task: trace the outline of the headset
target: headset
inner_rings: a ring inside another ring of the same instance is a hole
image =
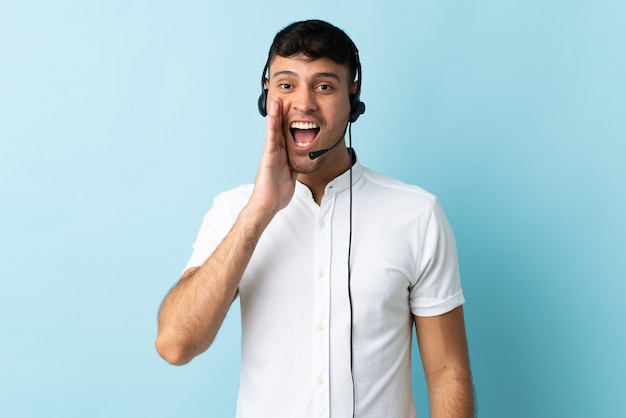
[[[356,63],[357,87],[355,94],[350,94],[350,107],[351,105],[350,115],[348,121],[352,123],[356,122],[360,115],[365,112],[365,104],[360,100],[361,86],[362,72],[358,50],[352,41],[350,41],[353,51]],[[265,87],[266,76],[269,69],[270,61],[269,57],[264,67],[261,79],[261,93],[258,99],[258,109],[260,114],[264,117],[267,115],[267,99],[268,91]]]

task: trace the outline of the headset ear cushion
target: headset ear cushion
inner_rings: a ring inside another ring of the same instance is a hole
[[[258,108],[259,112],[263,117],[267,116],[267,98],[268,90],[266,89],[262,89],[262,92],[259,97],[258,102]]]
[[[359,116],[365,112],[365,104],[360,100],[359,96],[355,94],[356,95],[351,95],[350,99],[351,103],[351,111],[349,119],[350,122],[353,123],[359,118]]]

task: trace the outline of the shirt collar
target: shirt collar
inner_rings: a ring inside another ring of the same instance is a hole
[[[353,164],[351,170],[349,169],[328,183],[325,188],[324,196],[341,193],[340,192],[349,188],[350,184],[350,177],[352,177],[352,184],[356,183],[362,175],[363,169],[357,159],[357,156],[353,149],[351,149],[352,160]],[[308,187],[298,181],[296,183],[296,193],[302,196],[309,197],[313,197]]]

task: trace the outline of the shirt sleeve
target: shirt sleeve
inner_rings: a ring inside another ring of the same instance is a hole
[[[439,200],[435,198],[430,214],[426,217],[420,238],[421,242],[419,247],[417,281],[410,290],[410,302],[411,312],[417,316],[436,316],[446,313],[463,304],[465,301],[461,287],[456,244],[452,230],[441,206]]]
[[[185,270],[194,267],[199,267],[205,262],[225,237],[230,230],[240,212],[247,201],[251,190],[249,186],[242,186],[237,189],[222,193],[215,197],[212,208],[204,215],[202,223],[193,246],[193,251],[191,256],[186,265]]]

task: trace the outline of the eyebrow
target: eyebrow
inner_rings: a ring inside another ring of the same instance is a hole
[[[333,78],[337,80],[339,83],[341,80],[340,78],[336,73],[332,72],[319,72],[314,74],[314,78]],[[290,70],[281,70],[283,71],[278,71],[270,76],[275,77],[283,75],[296,77],[299,75],[295,72]]]

